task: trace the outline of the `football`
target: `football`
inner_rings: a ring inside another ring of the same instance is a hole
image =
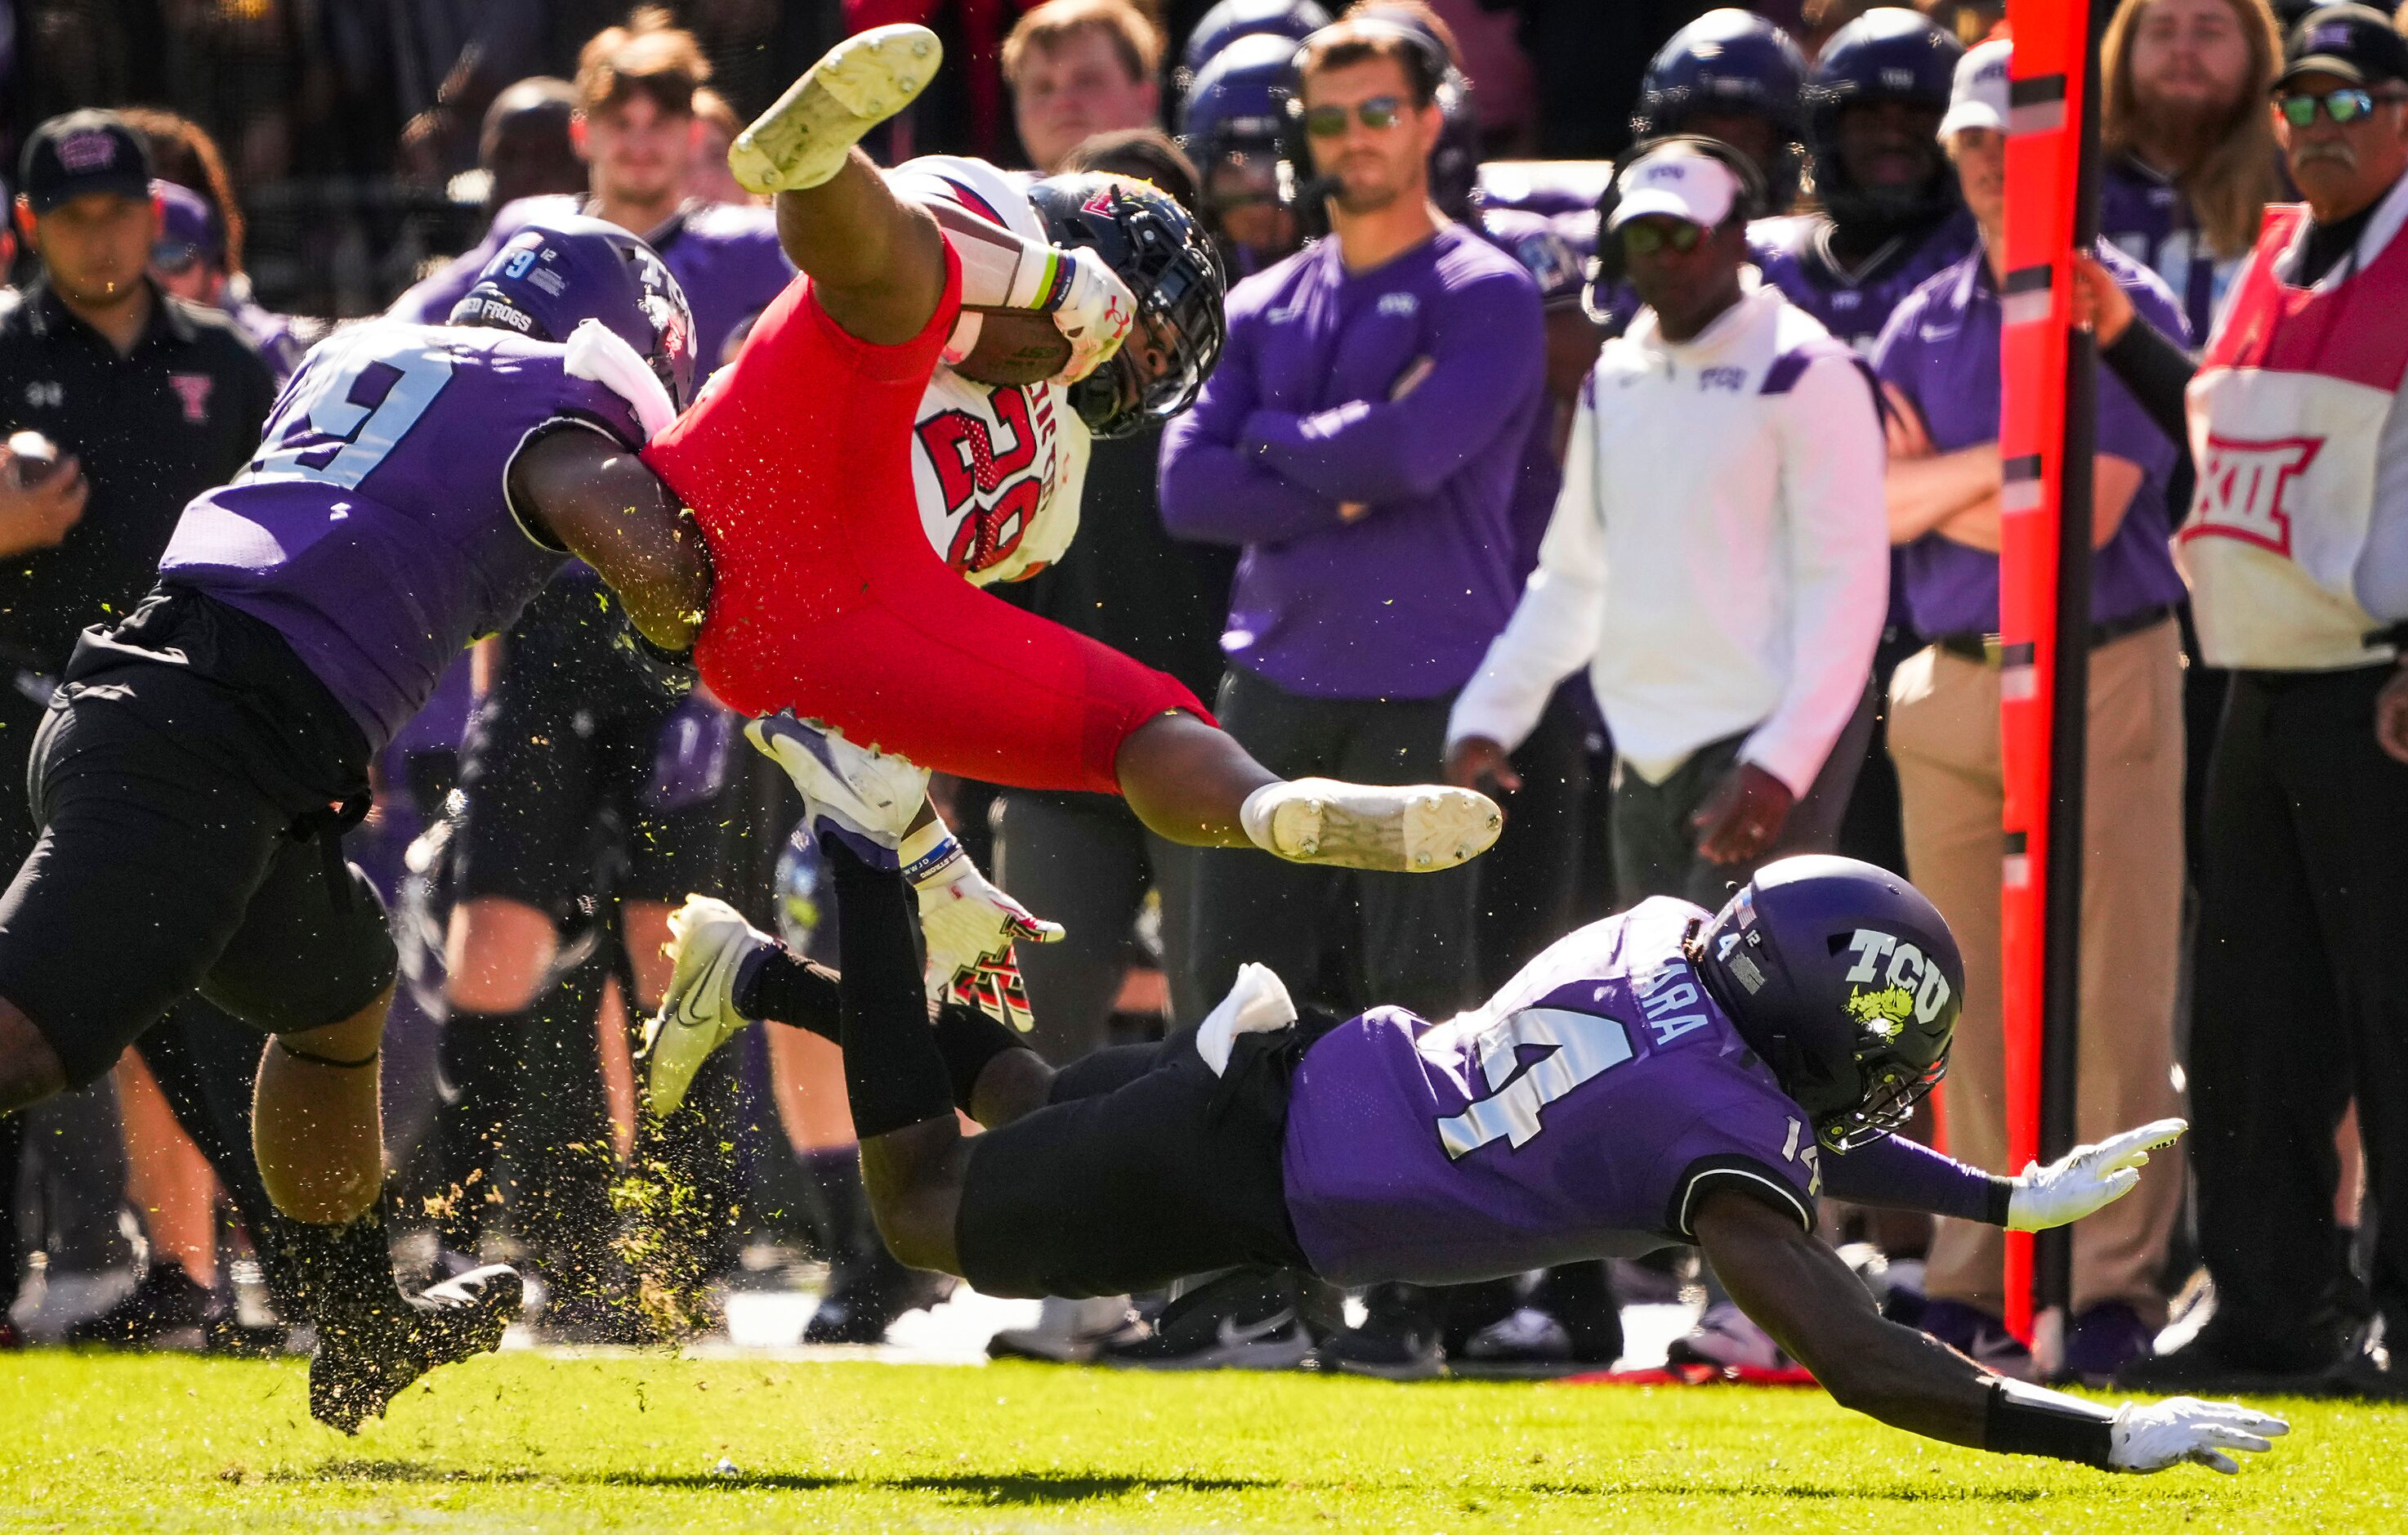
[[[12,468],[17,485],[22,489],[29,489],[41,483],[58,470],[60,456],[56,445],[38,432],[27,430],[14,433],[7,438],[7,448],[13,460]]]
[[[1036,383],[1052,377],[1068,362],[1071,347],[1050,315],[1015,310],[1008,311],[984,310],[979,336],[968,355],[953,369],[963,376],[985,383],[1013,385]]]

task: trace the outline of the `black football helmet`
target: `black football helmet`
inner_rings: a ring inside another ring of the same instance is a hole
[[[1817,195],[1835,220],[1843,224],[1911,224],[1947,214],[1958,202],[1956,174],[1935,139],[1928,146],[1930,168],[1915,187],[1892,191],[1860,185],[1848,171],[1837,139],[1840,114],[1854,103],[1901,100],[1943,114],[1950,101],[1955,66],[1965,51],[1956,38],[1915,11],[1885,5],[1868,11],[1832,35],[1818,56],[1806,88],[1806,136]]]
[[[1798,193],[1804,156],[1803,94],[1807,65],[1796,43],[1781,28],[1749,11],[1727,7],[1711,10],[1674,35],[1650,63],[1632,121],[1634,138],[1642,143],[1666,135],[1694,132],[1693,120],[1701,115],[1723,113],[1760,118],[1771,125],[1780,144],[1775,163],[1757,167],[1767,182],[1770,209],[1784,212]]]
[[[1965,985],[1962,959],[1947,925],[1930,902],[1904,880],[1872,865],[1838,856],[1807,854],[1765,865],[1695,937],[1692,958],[1713,996],[1790,1097],[1811,1115],[1822,1144],[1842,1153],[1899,1129],[1942,1074]]]
[[[1056,247],[1094,249],[1128,287],[1137,301],[1138,314],[1125,342],[1111,359],[1068,390],[1069,401],[1094,437],[1108,438],[1130,435],[1150,422],[1165,421],[1189,408],[1217,362],[1225,338],[1223,268],[1210,240],[1179,202],[1149,183],[1120,176],[1088,172],[1049,178],[1033,184],[1027,194]]]

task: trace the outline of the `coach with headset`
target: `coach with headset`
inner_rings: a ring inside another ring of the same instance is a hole
[[[1885,614],[1888,557],[1881,509],[1884,437],[1873,390],[1850,351],[1749,266],[1745,222],[1761,192],[1753,164],[1716,140],[1676,136],[1661,141],[1624,169],[1605,227],[1644,307],[1625,335],[1609,341],[1584,387],[1560,498],[1521,603],[1452,710],[1448,773],[1456,782],[1512,782],[1504,755],[1527,734],[1555,682],[1585,664],[1620,755],[1612,794],[1611,837],[1619,898],[1671,894],[1713,908],[1761,861],[1777,854],[1830,850],[1870,726],[1870,668]]]

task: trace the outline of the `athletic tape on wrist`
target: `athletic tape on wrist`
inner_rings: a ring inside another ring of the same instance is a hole
[[[915,886],[924,885],[951,868],[955,861],[966,858],[966,854],[957,840],[948,833],[927,853],[906,865],[902,871],[907,881]]]
[[[2086,1401],[1993,1377],[1985,1417],[1984,1448],[1994,1453],[2042,1456],[2088,1465],[2104,1470],[2112,1469],[2114,1413]]]

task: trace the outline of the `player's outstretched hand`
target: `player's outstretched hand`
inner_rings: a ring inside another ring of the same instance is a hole
[[[2059,1227],[2090,1214],[2128,1192],[2139,1182],[2138,1169],[2148,1162],[2150,1151],[2171,1144],[2187,1129],[2186,1121],[2167,1117],[2093,1144],[2080,1146],[2045,1169],[2032,1162],[2014,1183],[2007,1225],[2011,1230],[2034,1231]]]
[[[2238,1464],[2228,1451],[2264,1452],[2272,1448],[2271,1441],[2290,1431],[2287,1421],[2237,1404],[2180,1398],[2151,1403],[2126,1405],[2116,1413],[2112,1431],[2111,1465],[2117,1470],[2149,1474],[2186,1462],[2196,1463],[2226,1474],[2237,1473]]]
[[[1083,379],[1116,354],[1136,317],[1137,302],[1127,286],[1094,249],[1079,248],[1063,251],[1068,280],[1068,292],[1053,314],[1056,326],[1072,346],[1069,359],[1051,381],[1068,386]]]
[[[939,821],[908,838],[900,851],[905,868],[917,892],[926,958],[925,983],[930,997],[967,1001],[1024,1032],[1034,1026],[1012,951],[1016,941],[1054,942],[1065,936],[1064,926],[1039,918],[983,876]]]

